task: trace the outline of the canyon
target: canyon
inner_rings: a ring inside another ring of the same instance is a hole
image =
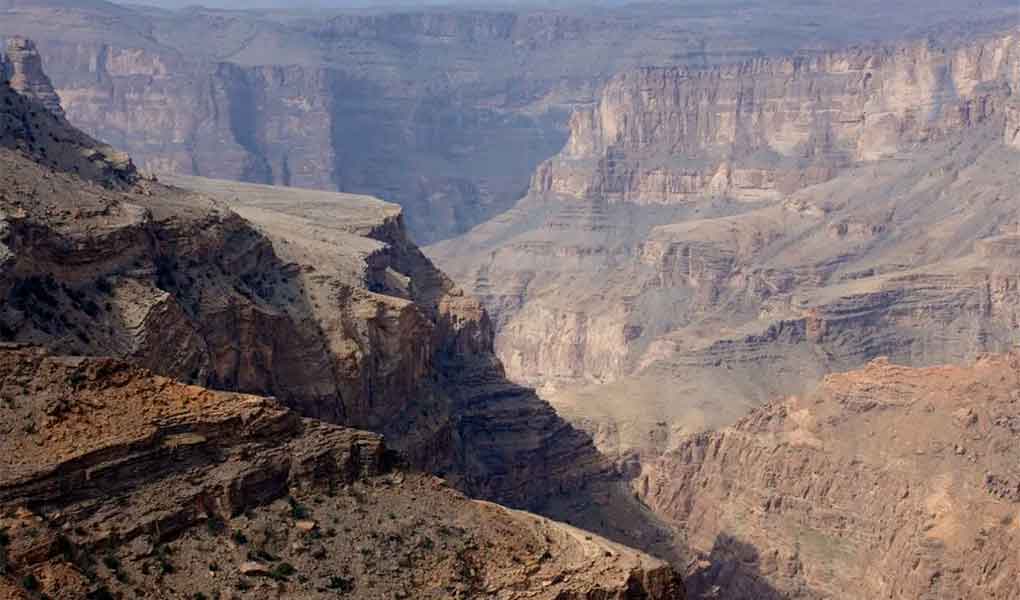
[[[1017,218],[1016,90],[1020,84],[1020,29],[1006,27],[995,33],[934,37],[804,56],[755,59],[710,68],[672,67],[625,70],[607,82],[596,105],[575,110],[564,150],[537,168],[528,194],[510,210],[464,235],[429,247],[428,254],[486,306],[496,332],[496,349],[511,379],[537,388],[567,420],[591,434],[599,449],[627,473],[638,496],[674,527],[691,557],[687,588],[698,598],[886,598],[1013,597],[1015,565],[1001,557],[1011,538],[1011,502],[993,489],[968,491],[1006,460],[1009,434],[963,437],[943,420],[912,422],[937,388],[953,410],[981,412],[984,401],[944,382],[1003,377],[1002,398],[1016,377],[1003,355],[1017,346]],[[998,527],[939,526],[941,517],[957,510]],[[890,364],[921,367],[975,363],[980,377],[960,366],[912,372]],[[834,381],[864,381],[842,395],[827,391]],[[911,436],[931,440],[940,450],[914,448]],[[996,448],[968,455],[969,438]],[[901,497],[899,485],[917,486],[921,494]],[[927,376],[941,386],[911,388]],[[966,468],[940,462],[963,455]]]
[[[572,109],[596,102],[602,84],[621,70],[645,65],[726,64],[748,57],[823,50],[872,39],[891,39],[956,21],[987,27],[1015,14],[1012,0],[988,0],[979,7],[946,0],[890,5],[874,0],[849,6],[795,2],[650,3],[619,7],[524,7],[492,9],[453,7],[332,11],[232,11],[196,8],[172,11],[91,0],[8,0],[0,3],[0,37],[24,35],[36,40],[72,124],[132,155],[143,171],[212,177],[372,195],[402,205],[411,236],[422,245],[452,237],[510,208],[527,189],[534,169],[563,146]]]
[[[1020,13],[1014,3],[935,2],[905,6],[806,7],[796,2],[597,7],[259,12],[119,7],[100,1],[0,0],[0,35],[9,38],[0,101],[0,426],[11,456],[25,456],[0,483],[0,590],[34,597],[22,577],[43,588],[124,594],[134,585],[202,592],[423,597],[928,599],[1016,597],[1019,563],[1012,555],[1020,473],[1015,465],[1020,217],[1015,175],[1020,171]],[[130,531],[106,531],[112,515],[124,515]]]
[[[0,590],[16,598],[120,597],[125,594],[253,597],[268,594],[437,597],[682,599],[684,588],[677,571],[663,561],[574,527],[462,495],[539,509],[568,497],[579,517],[613,522],[604,529],[618,538],[653,533],[654,524],[585,435],[567,424],[531,391],[508,382],[492,352],[491,329],[483,309],[433,266],[406,236],[399,207],[369,197],[193,179],[171,186],[139,173],[131,159],[72,127],[42,103],[54,93],[30,41],[17,37],[4,61],[11,82],[0,84],[0,441]],[[413,544],[399,535],[410,527],[419,532]]]
[[[642,69],[621,74],[607,85],[598,106],[574,113],[571,136],[562,153],[537,169],[530,193],[510,211],[461,237],[430,247],[430,255],[487,306],[497,332],[496,348],[512,379],[538,387],[565,414],[575,415],[613,451],[663,450],[672,438],[702,428],[729,424],[757,402],[806,390],[826,373],[855,367],[880,355],[918,365],[962,360],[986,351],[1008,351],[1016,341],[1011,252],[1017,234],[1013,182],[1018,156],[1011,148],[1012,91],[1018,86],[1018,31],[1010,30],[943,48],[924,41],[795,59],[758,60],[696,72],[686,68]],[[667,400],[658,392],[664,384],[675,390]]]

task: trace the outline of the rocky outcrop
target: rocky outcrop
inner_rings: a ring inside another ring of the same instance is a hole
[[[879,360],[858,371],[829,376],[810,394],[768,404],[728,429],[691,437],[648,466],[637,487],[655,511],[672,518],[707,559],[691,586],[728,598],[797,597],[856,598],[862,597],[913,598],[975,597],[1006,598],[1017,595],[1017,563],[1008,550],[1016,543],[1014,489],[1018,480],[1015,451],[1017,357],[1013,355],[984,356],[971,365],[910,369]]]
[[[303,419],[271,399],[213,391],[163,378],[118,360],[55,356],[37,348],[5,345],[0,347],[0,446],[5,459],[0,484],[0,587],[12,599],[42,593],[57,599],[155,593],[171,588],[178,594],[214,596],[224,592],[329,597],[339,591],[360,599],[392,594],[428,598],[491,596],[501,598],[642,598],[668,600],[684,598],[680,580],[667,564],[558,522],[465,498],[436,478],[402,470],[377,435]]]
[[[13,99],[7,110],[19,127],[8,131],[12,150],[0,149],[0,204],[3,275],[0,279],[0,336],[5,340],[44,345],[60,353],[122,357],[165,376],[218,389],[272,395],[307,417],[380,432],[417,467],[445,474],[464,491],[519,507],[540,508],[562,493],[590,499],[594,489],[613,482],[614,470],[600,457],[586,435],[566,424],[530,390],[509,384],[492,352],[492,331],[484,310],[431,264],[406,236],[399,207],[366,197],[193,179],[179,181],[196,192],[136,178],[82,180],[75,161],[44,167],[44,157],[83,156],[95,149],[65,122],[5,87]],[[32,151],[34,139],[47,143]]]
[[[5,61],[6,67],[0,69],[0,73],[14,90],[33,99],[57,116],[63,117],[64,113],[59,98],[56,93],[49,78],[42,69],[42,61],[34,42],[25,38],[15,37],[7,40]]]
[[[1014,103],[1006,107],[1006,122],[1004,134],[1005,143],[1009,146],[1016,148],[1020,148],[1020,105]]]
[[[62,172],[71,173],[104,186],[119,186],[132,183],[138,179],[135,167],[128,156],[100,143],[69,125],[65,119],[46,74],[42,72],[39,56],[32,41],[15,37],[8,45],[7,62],[12,77],[9,83],[0,83],[0,146],[23,152],[37,161]],[[4,55],[0,54],[0,65]]]
[[[564,422],[530,390],[509,384],[492,352],[492,332],[483,309],[433,266],[406,236],[398,207],[368,197],[192,179],[173,187],[109,167],[101,146],[5,83],[0,88],[4,129],[0,130],[0,298],[0,422],[4,480],[0,482],[0,589],[69,599],[144,589],[187,590],[194,597],[228,587],[260,594],[336,594],[439,597],[682,598],[680,579],[665,563],[565,525],[469,500],[428,475],[386,472],[395,455],[385,453],[377,432],[384,432],[414,468],[444,473],[463,491],[520,506],[548,507],[569,502],[568,516],[598,523],[611,493],[624,497],[610,511],[628,517],[601,528],[621,539],[645,536],[654,525],[585,436]],[[334,495],[340,487],[344,499],[316,509]],[[229,392],[275,395],[277,401]],[[375,429],[368,433],[343,428],[354,425]]]

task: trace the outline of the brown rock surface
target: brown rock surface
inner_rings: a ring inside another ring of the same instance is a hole
[[[0,346],[0,455],[5,457],[0,477],[0,589],[12,597],[35,597],[35,590],[55,599],[76,599],[97,594],[143,594],[149,597],[214,597],[225,592],[235,597],[332,597],[343,591],[348,597],[493,598],[642,598],[668,600],[684,598],[678,577],[660,561],[579,530],[543,518],[468,499],[429,476],[394,469],[378,435],[302,419],[269,398],[212,391],[163,378],[117,360],[55,356],[33,347]],[[311,516],[321,526],[302,527]]]
[[[1015,555],[1020,475],[1016,444],[1020,364],[1016,355],[983,356],[971,365],[907,368],[880,359],[857,371],[830,376],[812,393],[767,404],[728,429],[691,437],[648,466],[637,484],[644,500],[687,532],[689,544],[709,557],[713,565],[690,579],[693,589],[716,590],[720,598],[792,597],[929,599],[944,598],[1012,598],[1020,594],[1017,577],[1020,566]]]
[[[46,346],[61,354],[120,357],[167,377],[223,390],[272,395],[307,417],[381,432],[418,468],[446,475],[455,486],[473,495],[572,519],[628,542],[640,538],[652,548],[665,534],[629,493],[586,435],[564,422],[534,391],[509,383],[493,354],[490,325],[478,302],[464,295],[407,239],[398,207],[367,197],[191,179],[179,183],[201,191],[187,191],[145,179],[111,177],[82,180],[71,162],[40,163],[41,155],[81,155],[57,136],[29,155],[32,132],[63,132],[67,124],[44,111],[46,123],[10,130],[11,149],[0,148],[1,271],[0,338]],[[15,100],[8,108],[21,124],[39,105],[3,87]],[[66,139],[84,144],[90,141],[68,128]]]

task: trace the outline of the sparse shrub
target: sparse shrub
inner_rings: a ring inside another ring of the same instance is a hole
[[[59,535],[56,540],[58,552],[62,555],[63,559],[68,562],[73,562],[74,558],[74,549],[72,544],[68,538],[63,535]]]
[[[216,515],[210,515],[206,522],[208,532],[212,535],[218,535],[222,533],[226,527],[223,519]]]
[[[292,497],[288,497],[288,501],[291,509],[291,516],[295,519],[306,519],[309,515],[308,509]]]
[[[270,575],[273,579],[282,580],[286,579],[295,573],[296,569],[290,563],[282,562],[278,564],[270,571]]]
[[[116,571],[120,568],[120,564],[119,560],[115,557],[110,555],[106,555],[102,560],[103,564],[111,571]]]
[[[339,576],[331,576],[326,586],[328,589],[335,590],[342,592],[351,592],[354,588],[354,584],[353,579],[350,579]]]
[[[101,294],[108,295],[112,294],[113,289],[108,279],[101,275],[96,281],[96,288]]]
[[[235,530],[232,535],[233,541],[239,545],[245,545],[248,543],[248,539],[244,533],[239,530]]]
[[[109,590],[105,587],[100,587],[95,590],[91,592],[87,595],[87,600],[115,600],[115,598]]]
[[[21,581],[23,588],[31,592],[39,589],[39,582],[33,574],[28,574],[23,577]]]

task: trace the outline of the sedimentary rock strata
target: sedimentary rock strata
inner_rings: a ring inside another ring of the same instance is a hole
[[[34,42],[25,38],[15,37],[7,40],[5,56],[5,67],[0,69],[0,73],[13,89],[23,95],[32,98],[52,113],[63,118],[64,113],[58,97],[49,78],[42,69],[42,61]]]
[[[571,139],[561,154],[538,169],[531,192],[511,211],[460,238],[431,247],[431,255],[486,304],[496,329],[496,348],[512,379],[540,387],[564,410],[584,421],[636,417],[660,437],[733,419],[754,402],[797,391],[832,369],[850,368],[880,354],[916,364],[931,364],[1009,348],[1012,342],[1011,268],[1005,259],[1017,216],[1011,179],[1017,156],[1003,141],[1003,126],[1008,133],[1016,85],[1018,33],[1011,31],[943,47],[928,41],[791,59],[763,59],[702,71],[684,67],[627,71],[608,84],[597,107],[574,113]],[[662,385],[675,386],[668,401],[657,391]],[[629,402],[642,409],[618,409]]]
[[[1016,355],[985,356],[970,365],[913,369],[878,360],[857,371],[827,376],[816,391],[768,404],[725,430],[693,436],[648,465],[636,487],[657,513],[671,517],[706,558],[700,573],[691,578],[691,588],[715,592],[720,598],[799,597],[852,598],[1015,598],[1019,565],[1015,558],[1018,474],[1016,453],[1018,364]]]
[[[304,419],[271,399],[212,391],[163,378],[118,360],[55,356],[37,348],[9,345],[0,346],[0,452],[7,458],[0,476],[0,589],[11,598],[32,598],[41,593],[56,599],[141,594],[151,597],[233,595],[237,597],[281,596],[374,598],[383,595],[430,598],[643,598],[669,600],[684,597],[680,580],[667,564],[569,526],[491,504],[469,500],[435,477],[402,470],[378,435]]]
[[[62,353],[121,356],[163,375],[216,388],[273,395],[308,417],[381,431],[418,466],[448,473],[470,490],[520,506],[539,506],[548,494],[580,488],[609,472],[583,434],[565,425],[532,391],[507,384],[492,354],[491,328],[479,304],[459,291],[406,237],[399,208],[367,197],[249,187],[216,189],[216,184],[188,183],[213,195],[186,191],[137,177],[129,160],[114,162],[116,154],[82,134],[32,100],[3,85],[1,148],[3,275],[0,279],[2,338],[45,345]],[[507,405],[505,413],[488,412],[460,398],[460,381],[467,377],[489,380]],[[477,428],[493,431],[526,426],[534,435],[493,441],[467,434]],[[577,461],[557,466],[555,461],[573,453]],[[222,194],[241,214],[214,198]],[[483,443],[478,455],[467,448]],[[510,464],[530,465],[509,471]]]
[[[145,170],[370,194],[403,205],[411,234],[422,244],[448,238],[507,209],[519,198],[536,166],[563,146],[570,110],[593,102],[601,85],[621,69],[652,65],[714,65],[762,55],[789,54],[805,48],[826,49],[860,39],[890,39],[939,24],[1015,20],[1015,2],[991,0],[981,8],[916,1],[895,5],[869,0],[867,6],[807,5],[797,2],[731,2],[723,6],[651,4],[621,8],[539,7],[485,10],[463,7],[324,11],[318,15],[281,11],[224,11],[195,8],[174,12],[95,1],[74,3],[45,0],[20,0],[0,5],[0,36],[30,35],[38,41],[72,123],[131,154]],[[736,172],[731,179],[753,181],[756,175]]]

